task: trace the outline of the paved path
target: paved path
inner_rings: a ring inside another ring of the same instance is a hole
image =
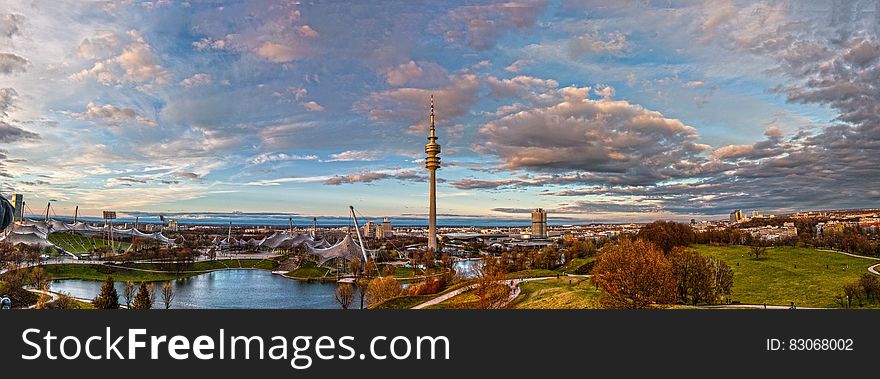
[[[27,291],[38,294],[50,296],[51,300],[47,302],[47,304],[55,301],[59,299],[61,297],[57,294],[52,292],[34,289],[26,289]],[[36,306],[36,304],[27,307],[27,309],[34,309]]]
[[[473,284],[452,291],[420,304],[416,305],[411,309],[423,309],[443,302],[453,297],[474,289],[479,285]],[[519,279],[511,279],[500,281],[512,287],[511,296],[508,298],[507,303],[511,302],[519,295],[520,291],[518,284],[523,282],[556,278],[556,276],[550,276],[546,277],[542,277]]]

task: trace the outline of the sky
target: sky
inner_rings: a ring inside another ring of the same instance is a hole
[[[31,211],[39,214],[50,200],[56,215],[71,215],[76,205],[85,216],[108,210],[146,215],[218,212],[344,216],[352,204],[366,217],[423,217],[427,211],[427,173],[424,164],[430,97],[434,96],[443,167],[438,172],[438,211],[442,218],[527,219],[529,208],[545,207],[550,219],[568,223],[716,219],[736,209],[769,213],[816,209],[875,207],[880,199],[880,101],[880,40],[878,36],[879,1],[603,1],[595,0],[450,2],[422,1],[23,1],[0,3],[0,193],[23,193]]]

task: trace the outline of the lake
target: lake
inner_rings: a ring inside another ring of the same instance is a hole
[[[318,282],[307,282],[286,278],[264,270],[240,270],[221,270],[203,274],[188,278],[173,280],[175,298],[172,303],[172,309],[336,309],[340,307],[335,298],[336,283]],[[90,299],[96,296],[104,282],[83,280],[57,280],[50,283],[50,290],[63,293],[67,293],[76,298]],[[460,261],[455,263],[455,268],[463,277],[473,277],[480,261]],[[157,282],[157,300],[153,307],[163,307],[158,289],[164,282]],[[123,291],[123,283],[116,282],[117,293],[121,295]]]

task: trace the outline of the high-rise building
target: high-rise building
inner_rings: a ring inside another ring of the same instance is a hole
[[[532,211],[531,216],[531,238],[536,239],[542,239],[547,238],[547,215],[545,210],[541,208],[537,208]]]
[[[23,194],[13,194],[11,203],[14,209],[13,216],[13,221],[21,221],[23,213],[24,203]]]
[[[426,160],[426,168],[430,171],[429,198],[429,220],[428,243],[428,250],[438,251],[436,231],[436,171],[440,166],[440,159],[439,155],[441,151],[441,146],[436,141],[438,139],[435,132],[435,125],[434,104],[433,95],[431,95],[430,128],[428,140],[429,142],[425,147],[425,151],[427,155]]]
[[[368,221],[364,224],[363,229],[363,234],[365,238],[373,238],[374,236],[375,226],[374,222],[370,221]]]
[[[743,215],[742,211],[738,209],[739,210],[734,210],[730,215],[730,221],[733,222],[739,222],[743,221]]]
[[[382,222],[382,223],[378,225],[375,229],[376,233],[376,239],[384,239],[393,237],[393,231],[392,224],[389,218],[385,217]]]

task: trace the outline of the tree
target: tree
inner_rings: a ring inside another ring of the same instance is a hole
[[[608,244],[599,252],[596,265],[593,270],[593,279],[596,284],[602,287],[605,293],[600,300],[605,307],[635,309],[648,307],[652,304],[674,303],[677,299],[676,292],[676,284],[671,265],[660,249],[649,242],[642,240],[633,241],[624,239],[612,244]]]
[[[878,281],[877,277],[871,274],[864,273],[859,280],[858,284],[862,291],[865,295],[867,302],[872,302],[880,299],[880,281]]]
[[[31,274],[32,284],[35,288],[44,289],[48,287],[48,283],[50,279],[50,277],[43,268],[38,266],[31,270]]]
[[[688,302],[695,306],[699,303],[704,302],[714,302],[714,290],[713,286],[714,282],[709,260],[693,250],[679,247],[675,247],[668,256],[671,264],[673,276],[676,278],[679,300],[683,302]]]
[[[399,296],[402,290],[399,282],[393,276],[385,276],[372,279],[368,284],[367,299],[366,299],[368,306],[373,306],[395,297]]]
[[[141,310],[150,309],[152,308],[152,303],[151,299],[150,290],[146,283],[142,282],[139,287],[133,303],[132,308]]]
[[[358,277],[355,282],[356,287],[359,295],[360,305],[360,309],[363,309],[366,297],[369,290],[369,280],[365,277]]]
[[[94,306],[99,309],[118,309],[119,307],[118,295],[114,285],[114,281],[112,277],[108,276],[101,288],[99,293],[93,301]]]
[[[352,303],[354,299],[355,295],[355,291],[351,284],[343,283],[338,286],[335,292],[335,297],[336,301],[340,304],[343,309],[348,309]]]
[[[760,260],[764,258],[765,258],[768,253],[768,249],[766,247],[762,246],[751,246],[749,249],[749,256],[756,260]]]
[[[725,296],[729,297],[731,293],[734,280],[734,273],[732,268],[720,259],[712,258],[710,260],[712,272],[713,284],[714,292],[717,299],[721,299]]]
[[[476,286],[473,290],[479,300],[475,306],[480,309],[496,309],[505,306],[509,297],[511,288],[504,279],[504,272],[497,266],[479,269]]]
[[[165,309],[170,309],[172,303],[175,296],[173,286],[171,282],[167,282],[162,285],[161,292],[162,298]]]
[[[360,275],[361,267],[361,262],[359,259],[355,258],[349,261],[349,270],[350,274],[357,276]]]
[[[129,281],[125,283],[123,289],[123,298],[127,307],[131,307],[137,287],[133,282]]]
[[[681,246],[688,246],[695,241],[695,235],[693,230],[690,225],[668,221],[656,221],[642,227],[637,235],[637,239],[642,239],[651,242],[666,254],[670,253],[674,247]]]

